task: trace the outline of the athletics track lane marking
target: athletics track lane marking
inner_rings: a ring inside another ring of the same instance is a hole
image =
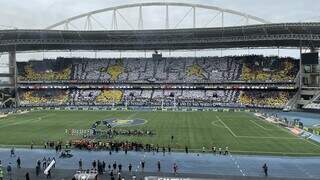
[[[299,170],[305,174],[308,178],[314,178],[314,176],[312,175],[306,170],[300,166],[296,164],[294,164],[298,170]]]
[[[230,152],[229,151],[229,156],[234,163],[235,165],[239,170],[242,175],[242,176],[246,176],[245,170],[240,167],[240,162],[239,164],[235,157],[234,158]]]

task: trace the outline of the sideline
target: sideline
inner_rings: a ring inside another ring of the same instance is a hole
[[[303,158],[316,157],[320,157],[320,152],[318,153],[298,152],[291,152],[271,151],[255,151],[235,150],[229,150],[230,153],[233,153],[233,155],[252,156],[276,157],[281,157],[285,156],[290,157],[299,157]],[[8,150],[8,151],[13,147],[17,149],[31,150],[29,145],[12,145],[0,144],[0,151],[3,150]],[[189,153],[193,153],[202,154],[211,154],[219,156],[218,154],[214,154],[210,151],[207,151],[204,153],[202,149],[189,149]],[[46,149],[41,145],[34,145],[32,150],[39,150],[56,151],[53,149]],[[173,148],[172,149],[172,153],[183,153],[184,155],[185,149],[183,148],[179,149]],[[91,151],[76,149],[72,149],[72,151],[78,151],[89,152]],[[102,151],[94,151],[97,152],[107,152],[109,151],[105,151],[101,150]],[[139,152],[141,153],[145,153],[147,152],[141,151]]]
[[[19,125],[29,123],[33,123],[38,122],[43,120],[43,118],[44,118],[56,115],[55,113],[51,113],[53,114],[49,114],[33,118],[29,119],[21,120],[17,122],[8,123],[6,124],[0,125],[0,129],[11,126]]]

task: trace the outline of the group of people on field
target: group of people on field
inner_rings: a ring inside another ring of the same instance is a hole
[[[115,160],[111,163],[107,164],[105,161],[95,160],[93,161],[92,162],[92,166],[91,170],[95,170],[96,171],[100,174],[105,174],[105,173],[109,174],[109,175],[111,179],[115,179],[121,177],[122,177],[121,174],[124,168],[125,169],[121,163],[118,164]],[[44,157],[42,160],[38,160],[36,163],[36,175],[39,176],[41,169],[46,169],[49,165],[52,160],[55,160],[55,158],[48,158]],[[5,172],[0,159],[0,180],[3,180],[5,174],[11,179],[13,176],[13,168],[11,163],[8,164]],[[217,151],[215,147],[213,147],[212,152],[226,155],[229,153],[228,146],[223,152],[221,148],[220,149],[219,147]],[[146,166],[146,162],[143,160],[141,160],[138,167],[137,166],[136,172],[139,168],[143,173]],[[16,159],[16,166],[18,169],[21,168],[22,159],[18,156]],[[178,166],[175,162],[172,166],[172,172],[177,175],[178,170]],[[268,176],[268,167],[266,163],[262,166],[263,173],[264,171],[265,176]],[[129,162],[127,169],[126,170],[130,173],[134,172],[133,171],[134,166],[130,163]],[[156,163],[157,171],[161,173],[161,161],[157,161]],[[10,151],[10,157],[12,158],[16,157],[15,150],[13,147]],[[83,161],[81,158],[78,163],[79,167],[78,168],[79,170],[83,170]],[[49,171],[47,175],[47,179],[51,177],[51,172]],[[29,180],[29,173],[26,173],[26,180]],[[186,153],[189,153],[189,150],[187,146],[185,147]],[[165,147],[162,152],[165,153]],[[205,152],[205,148],[203,148],[203,152]],[[55,163],[53,167],[54,169],[55,165]],[[90,170],[86,170],[86,171],[90,171]]]
[[[115,161],[114,160],[112,164],[110,163],[108,164],[104,161],[96,160],[92,161],[91,165],[92,163],[91,169],[84,170],[83,167],[83,163],[84,163],[82,159],[81,158],[78,162],[78,166],[79,171],[83,171],[88,173],[91,172],[98,172],[98,174],[103,175],[101,174],[107,173],[112,178],[110,179],[115,179],[115,176],[119,177],[116,179],[121,179],[121,174],[123,170],[124,169],[122,164],[120,162],[119,164]],[[144,172],[144,170],[146,166],[146,162],[143,160],[141,160],[138,167],[137,168],[140,168],[141,172]],[[129,174],[132,174],[134,170],[132,169],[134,168],[132,164],[130,163],[129,163],[127,168],[127,172],[128,170]],[[178,167],[177,163],[174,163],[172,167],[174,175],[175,173],[175,176],[178,172]],[[159,160],[156,165],[157,165],[157,171],[160,172],[161,172],[161,161]],[[137,172],[138,169],[136,169]]]

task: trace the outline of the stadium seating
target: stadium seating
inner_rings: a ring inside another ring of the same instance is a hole
[[[20,104],[23,106],[48,106],[63,105],[67,105],[69,102],[69,96],[68,91],[62,90],[29,90],[21,92],[19,97],[20,99]]]
[[[240,103],[244,105],[256,107],[274,107],[283,108],[287,103],[292,96],[290,93],[281,91],[242,91],[240,95],[239,102]]]
[[[98,82],[98,81],[107,82],[120,82],[124,83],[139,82],[179,83],[198,82],[222,82],[239,80],[250,81],[265,81],[284,82],[293,81],[297,74],[298,70],[298,62],[293,59],[287,58],[283,58],[256,56],[245,56],[243,57],[231,56],[225,57],[199,57],[195,58],[187,57],[176,57],[164,58],[159,60],[155,60],[148,58],[134,58],[112,59],[67,58],[59,58],[56,60],[46,60],[38,62],[26,62],[18,63],[19,80],[37,81],[70,80]]]
[[[270,57],[256,56],[250,56],[243,59],[243,66],[242,70],[241,79],[247,81],[261,81],[280,82],[284,82],[293,81],[295,78],[297,74],[298,70],[298,62],[293,59],[289,58],[281,58],[279,59]]]
[[[96,98],[96,103],[107,104],[115,103],[119,103],[121,101],[123,94],[123,92],[119,90],[103,90]]]
[[[47,60],[39,61],[23,62],[17,63],[18,69],[18,80],[21,81],[45,81],[64,80],[70,80],[71,75],[72,71],[72,67],[69,62],[67,62],[63,60],[57,59],[59,60]]]
[[[42,90],[31,90],[23,91],[20,95],[21,105],[28,105],[36,106],[45,105],[53,106],[68,105],[109,105],[109,106],[113,105],[146,106],[169,106],[198,107],[232,106],[239,106],[262,107],[271,108],[269,107],[283,108],[286,104],[292,95],[290,93],[283,91],[246,91],[224,90],[160,90],[162,89],[154,90],[96,90],[74,90],[70,91],[66,90],[50,90],[46,91]]]
[[[43,104],[52,105],[120,105],[149,106],[195,106],[199,107],[230,106],[230,105],[241,106],[275,107],[282,108],[288,101],[290,97],[290,93],[282,91],[266,92],[262,90],[258,91],[239,91],[238,89],[228,88],[220,90],[208,90],[194,88],[190,89],[165,89],[166,83],[178,83],[183,86],[187,83],[224,83],[232,81],[245,81],[248,83],[256,82],[255,86],[264,86],[264,82],[270,82],[288,84],[294,80],[298,72],[298,62],[293,59],[289,58],[265,57],[261,56],[228,56],[224,57],[174,57],[158,59],[144,58],[124,58],[120,59],[114,58],[91,59],[87,58],[68,58],[46,59],[42,61],[18,62],[18,73],[20,81],[45,81],[49,83],[52,81],[59,81],[65,83],[69,81],[80,83],[90,83],[85,89],[74,88],[67,90],[55,90],[49,89],[48,91],[28,90],[20,93],[21,105],[39,105]],[[107,86],[111,89],[94,89],[89,86],[96,83],[115,83],[128,84],[133,83],[156,84],[165,84],[162,88],[148,89],[143,87],[136,89],[117,89]],[[276,88],[279,84],[274,84]]]

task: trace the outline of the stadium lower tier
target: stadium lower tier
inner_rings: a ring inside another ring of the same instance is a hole
[[[91,89],[83,90],[73,89],[67,90],[48,89],[44,90],[21,90],[19,94],[20,104],[22,106],[51,106],[74,105],[78,106],[82,105],[85,106],[102,105],[111,106],[115,105],[124,106],[126,105],[131,106],[171,106],[204,107],[231,106],[235,107],[244,106],[274,108],[283,108],[294,94],[294,92],[282,91],[265,91],[261,90],[257,91],[218,90],[139,90],[125,90],[111,89],[101,90]]]

